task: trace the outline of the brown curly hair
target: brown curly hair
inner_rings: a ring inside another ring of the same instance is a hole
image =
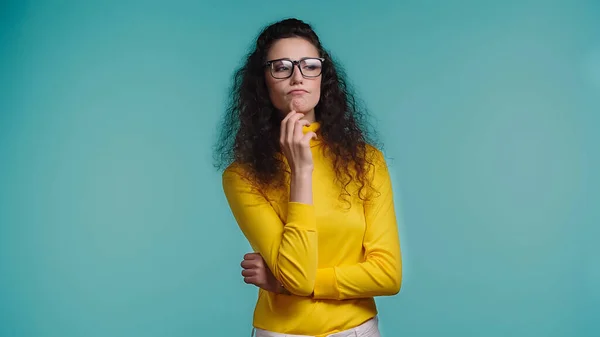
[[[358,195],[363,201],[367,199],[367,188],[372,185],[367,176],[368,165],[372,163],[372,158],[368,154],[368,146],[376,147],[374,130],[367,131],[367,111],[361,108],[345,78],[344,72],[322,45],[318,37],[310,25],[297,19],[286,19],[265,27],[258,37],[254,48],[247,56],[245,62],[234,74],[228,106],[222,122],[220,134],[214,150],[215,167],[222,170],[234,162],[242,164],[250,169],[253,180],[261,186],[271,186],[282,183],[288,169],[282,159],[279,141],[280,123],[283,117],[270,101],[265,80],[264,66],[269,48],[279,39],[293,37],[303,38],[312,43],[326,61],[323,64],[320,101],[315,108],[315,119],[321,124],[319,137],[324,144],[331,158],[336,177],[342,189],[341,196],[350,196],[347,186],[354,181],[358,183]]]

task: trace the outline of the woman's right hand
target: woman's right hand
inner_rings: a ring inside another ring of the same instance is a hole
[[[306,125],[311,125],[307,120],[301,119],[305,115],[292,109],[281,122],[280,139],[280,144],[283,152],[286,157],[291,170],[293,174],[297,174],[312,173],[314,166],[312,155],[310,148],[310,140],[317,137],[315,133],[311,131],[304,134],[302,128]]]

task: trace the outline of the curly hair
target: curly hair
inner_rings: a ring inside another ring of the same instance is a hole
[[[243,65],[234,73],[228,105],[222,122],[220,134],[214,152],[215,166],[222,171],[235,161],[249,168],[252,180],[262,186],[278,186],[285,181],[285,175],[289,170],[282,158],[279,140],[280,124],[284,116],[276,109],[270,100],[265,80],[264,66],[268,50],[277,40],[292,37],[304,38],[315,46],[320,54],[325,60],[323,64],[320,99],[315,108],[315,120],[321,124],[319,136],[332,160],[333,168],[342,191],[340,196],[350,196],[347,186],[354,181],[358,183],[358,197],[367,201],[367,189],[372,185],[367,177],[368,167],[372,162],[367,150],[368,145],[375,146],[374,131],[367,132],[367,112],[363,109],[358,109],[360,105],[352,91],[341,68],[322,45],[319,38],[310,25],[300,20],[291,18],[283,20],[270,25],[263,29],[258,37],[254,48],[247,56]]]

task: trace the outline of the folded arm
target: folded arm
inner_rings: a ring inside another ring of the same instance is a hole
[[[288,214],[285,223],[281,220],[268,201],[253,185],[244,175],[241,169],[228,168],[223,175],[223,188],[233,214],[240,228],[252,247],[261,255],[274,275],[290,293],[300,296],[308,296],[313,292],[317,267],[317,251],[318,239],[313,205],[294,201],[288,202]]]
[[[397,294],[400,290],[402,277],[402,268],[400,246],[396,216],[394,206],[392,187],[388,169],[382,154],[378,150],[374,159],[373,184],[377,192],[370,201],[366,202],[364,208],[366,223],[366,230],[363,242],[365,253],[363,262],[350,265],[343,265],[327,268],[321,268],[317,270],[313,298],[318,299],[334,299],[338,300],[391,295]]]

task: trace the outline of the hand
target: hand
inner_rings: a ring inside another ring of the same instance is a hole
[[[248,284],[252,284],[270,292],[281,293],[282,287],[278,280],[274,276],[259,253],[249,253],[245,255],[241,265],[245,269],[241,272],[244,277],[244,282]]]
[[[280,144],[283,152],[286,157],[292,173],[303,173],[312,172],[314,165],[312,155],[310,148],[310,140],[317,137],[316,133],[312,132],[303,133],[302,127],[311,124],[306,120],[300,118],[305,116],[301,113],[297,113],[294,109],[294,101],[290,105],[290,111],[281,123],[280,138]]]

